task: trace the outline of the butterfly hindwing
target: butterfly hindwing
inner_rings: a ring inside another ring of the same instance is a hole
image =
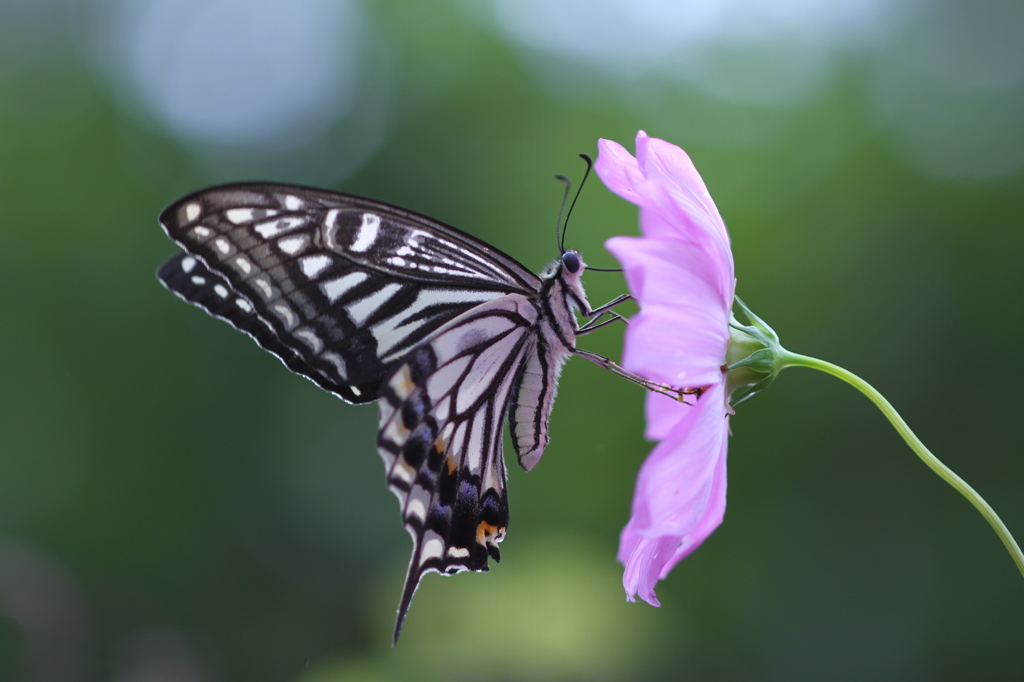
[[[487,571],[489,557],[500,560],[498,544],[503,538],[508,524],[508,505],[505,487],[506,475],[502,444],[504,420],[514,384],[534,346],[538,312],[526,296],[510,294],[481,305],[444,325],[408,356],[387,381],[381,391],[378,448],[385,463],[389,488],[399,498],[404,524],[413,539],[413,549],[395,632],[396,639],[413,595],[423,575],[431,571],[450,575],[464,570]]]
[[[278,355],[292,369],[352,403],[374,401],[380,384],[401,357],[441,324],[478,304],[510,292],[534,293],[539,285],[537,277],[500,251],[437,221],[383,203],[339,193],[285,185],[247,184],[215,187],[184,197],[163,212],[161,222],[170,237],[223,281],[233,299],[245,300],[278,340],[259,344]],[[289,363],[287,350],[302,361]],[[166,286],[187,298],[164,279]],[[243,329],[258,339],[251,329]]]

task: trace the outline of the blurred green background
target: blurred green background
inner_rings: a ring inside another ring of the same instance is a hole
[[[631,144],[638,128],[687,148],[730,226],[741,297],[778,330],[786,347],[845,365],[878,386],[936,453],[986,497],[1020,539],[1024,534],[1020,339],[1024,336],[1024,2],[826,1],[514,0],[412,2],[340,0],[0,0],[0,680],[245,681],[678,679],[703,680],[1021,679],[1024,657],[1024,581],[983,518],[915,458],[866,400],[835,380],[801,370],[788,371],[733,418],[726,523],[657,588],[663,607],[625,603],[615,552],[645,444],[641,391],[580,360],[566,367],[545,461],[527,476],[510,464],[511,524],[501,563],[484,575],[425,578],[396,650],[389,637],[410,547],[374,449],[375,407],[350,407],[290,373],[245,337],[171,296],[155,282],[154,271],[175,250],[156,224],[158,212],[179,195],[208,184],[245,179],[296,181],[361,193],[429,214],[474,233],[537,270],[557,254],[553,237],[563,172],[577,179],[599,136]],[[582,193],[567,240],[597,266],[615,265],[601,244],[611,235],[636,233],[636,211],[593,180]],[[601,303],[624,290],[621,275],[589,274],[589,300]],[[618,357],[621,331],[588,336],[584,347]]]

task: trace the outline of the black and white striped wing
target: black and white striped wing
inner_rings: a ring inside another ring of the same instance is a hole
[[[178,200],[162,213],[160,221],[167,234],[189,254],[172,257],[158,272],[158,278],[172,292],[254,337],[262,347],[278,356],[291,369],[351,403],[375,401],[383,379],[391,374],[401,358],[447,321],[480,304],[511,293],[536,297],[541,281],[513,259],[470,235],[421,215],[380,202],[345,194],[290,185],[253,183],[208,188]]]
[[[185,300],[200,307],[213,316],[226,321],[236,328],[252,337],[261,347],[277,356],[291,371],[309,378],[328,391],[336,391],[336,384],[305,363],[301,356],[290,349],[279,340],[272,327],[259,318],[249,300],[233,291],[232,285],[221,276],[209,270],[193,256],[183,252],[171,258],[158,270],[158,279],[170,290]]]
[[[396,640],[414,593],[423,575],[431,571],[449,575],[465,570],[488,571],[488,557],[500,560],[499,546],[508,525],[508,507],[503,449],[503,424],[513,390],[537,341],[536,328],[539,312],[528,297],[511,293],[476,307],[443,326],[410,353],[387,379],[381,391],[378,449],[385,463],[388,486],[400,501],[404,525],[413,539],[413,551],[400,604],[395,633]]]

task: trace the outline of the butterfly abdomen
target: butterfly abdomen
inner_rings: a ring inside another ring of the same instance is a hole
[[[543,283],[539,300],[543,313],[538,321],[537,342],[524,365],[515,385],[509,407],[508,416],[513,443],[521,466],[528,472],[538,463],[549,441],[548,420],[552,410],[561,371],[575,346],[575,337],[578,327],[573,311],[575,297],[583,294],[578,277],[562,269],[560,260],[552,263],[542,276]]]

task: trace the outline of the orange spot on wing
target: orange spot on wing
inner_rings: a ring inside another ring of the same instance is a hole
[[[482,545],[490,544],[494,545],[503,540],[505,532],[505,528],[500,528],[484,521],[481,521],[477,529],[477,542]]]

